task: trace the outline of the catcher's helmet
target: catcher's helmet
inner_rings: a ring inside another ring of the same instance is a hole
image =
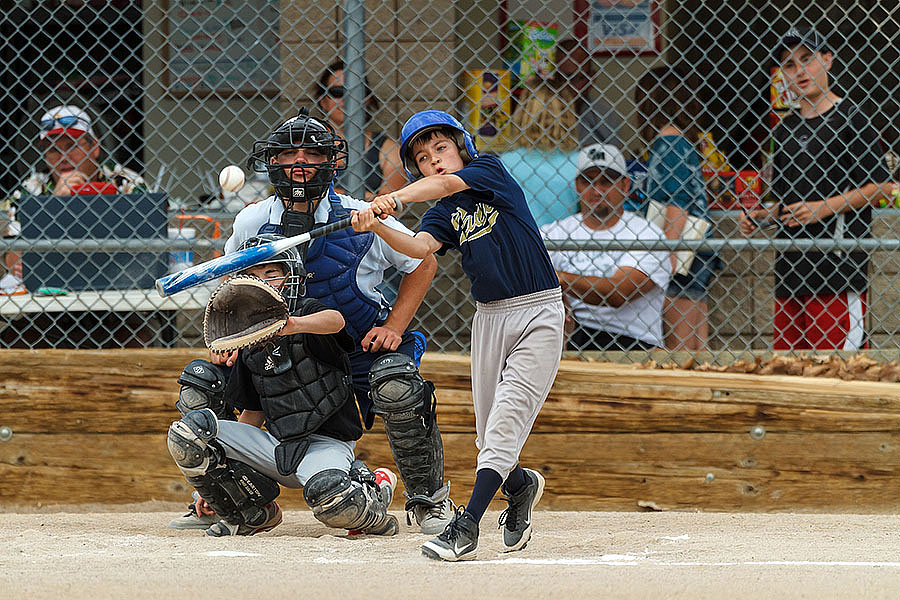
[[[445,129],[451,134],[459,150],[465,164],[479,156],[472,137],[458,120],[446,112],[437,110],[425,110],[415,114],[404,124],[401,130],[401,143],[400,150],[401,160],[407,175],[411,181],[423,176],[410,153],[413,142],[424,133],[438,129]]]
[[[301,202],[308,201],[311,207],[326,194],[336,172],[344,169],[348,155],[346,142],[329,123],[310,117],[307,109],[301,108],[297,116],[286,121],[280,125],[264,140],[256,140],[246,166],[254,172],[267,173],[277,195],[287,204],[296,201]],[[272,161],[283,151],[300,148],[316,149],[327,157],[323,163],[300,163],[282,164]],[[315,167],[318,171],[307,181],[297,181],[286,173],[286,169],[291,175],[305,167]]]
[[[285,281],[280,291],[288,305],[289,310],[293,312],[297,307],[299,298],[305,297],[307,272],[297,247],[292,247],[266,260],[260,262],[255,265],[278,264],[282,265],[285,273]],[[259,234],[247,239],[239,246],[238,250],[242,250],[285,238],[277,234]]]

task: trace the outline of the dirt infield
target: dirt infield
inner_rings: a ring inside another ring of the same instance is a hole
[[[166,530],[167,521],[182,508],[178,505],[152,503],[122,507],[83,506],[0,513],[0,599],[45,598],[78,600],[90,598],[336,598],[512,598],[519,600],[534,598],[693,598],[897,598],[900,594],[900,518],[890,515],[748,514],[659,512],[645,513],[537,512],[535,537],[523,552],[501,554],[496,511],[483,520],[478,560],[459,564],[437,563],[420,556],[419,546],[428,538],[405,526],[396,538],[361,537],[353,539],[319,525],[307,511],[291,510],[279,528],[252,538],[207,538],[198,532]]]

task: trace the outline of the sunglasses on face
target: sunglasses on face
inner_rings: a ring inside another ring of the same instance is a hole
[[[326,95],[336,99],[340,99],[343,98],[345,89],[344,86],[333,86],[326,89]]]
[[[58,128],[67,128],[79,122],[79,117],[74,115],[64,116],[46,120],[42,120],[40,124],[41,130],[45,132]]]

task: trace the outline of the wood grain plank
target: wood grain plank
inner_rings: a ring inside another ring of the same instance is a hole
[[[541,470],[548,482],[542,507],[571,510],[637,510],[642,502],[665,510],[690,510],[763,512],[808,510],[825,511],[890,512],[896,510],[900,456],[900,434],[870,433],[822,434],[769,434],[757,441],[743,434],[534,434],[522,453],[522,464]],[[189,489],[166,451],[165,435],[56,434],[25,434],[0,445],[0,505],[140,502],[149,500],[186,501]],[[452,481],[453,499],[465,503],[473,485],[476,452],[472,434],[448,434],[444,436],[447,478]],[[393,465],[385,437],[374,433],[363,438],[357,454],[372,466]],[[286,507],[303,507],[302,494],[286,489],[282,495]],[[400,494],[394,508],[400,508]]]

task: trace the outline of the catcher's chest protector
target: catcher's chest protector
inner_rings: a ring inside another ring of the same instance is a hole
[[[346,329],[357,344],[374,325],[382,307],[363,293],[359,288],[356,277],[360,263],[374,241],[374,235],[370,232],[358,233],[348,228],[314,241],[308,251],[306,265],[309,275],[307,282],[307,295],[342,313],[346,322]],[[336,220],[332,212],[328,222]]]
[[[352,401],[349,367],[344,371],[316,359],[307,352],[306,334],[298,334],[271,341],[260,347],[247,351],[245,361],[264,412],[269,432],[280,441],[305,436],[314,432],[331,417],[348,401]]]

